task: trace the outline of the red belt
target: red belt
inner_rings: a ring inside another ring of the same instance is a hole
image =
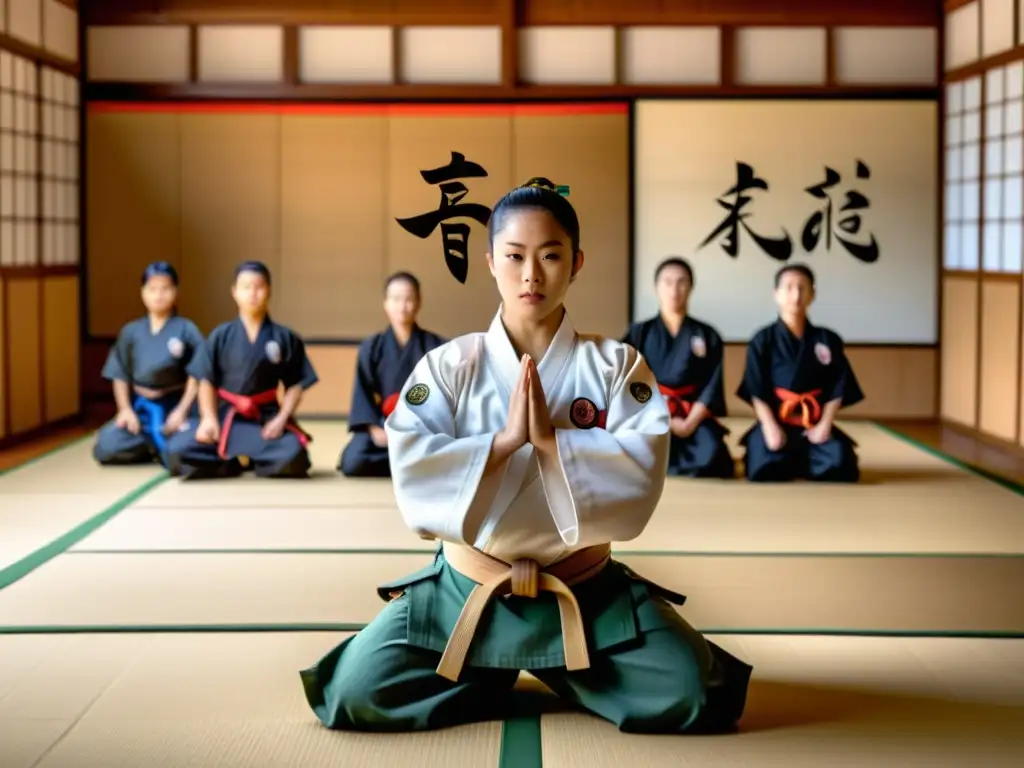
[[[382,407],[382,411],[385,418],[387,418],[392,413],[398,402],[399,393],[394,393],[383,400]]]
[[[260,418],[260,407],[277,402],[278,395],[277,390],[270,390],[250,396],[236,394],[223,389],[218,389],[218,396],[231,406],[228,411],[221,429],[221,434],[218,446],[218,456],[222,459],[226,459],[226,452],[233,421],[236,414],[249,419],[256,420]],[[286,431],[294,433],[304,448],[312,439],[295,422],[290,421],[285,426]]]
[[[817,397],[821,394],[821,390],[815,390],[805,393],[797,393],[781,388],[775,388],[775,394],[780,399],[779,417],[782,422],[794,426],[801,426],[808,429],[817,424],[822,415],[822,407]]]
[[[659,391],[666,398],[671,418],[684,418],[689,416],[694,405],[693,397],[696,392],[696,387],[692,385],[676,388],[670,388],[664,385],[659,385]]]

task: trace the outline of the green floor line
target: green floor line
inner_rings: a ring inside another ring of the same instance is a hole
[[[0,590],[13,584],[56,557],[66,552],[158,485],[165,481],[170,476],[164,471],[120,498],[107,508],[86,520],[58,538],[11,565],[0,570]]]
[[[1024,484],[1016,481],[1003,475],[989,470],[979,465],[956,457],[944,451],[921,442],[893,428],[883,424],[871,422],[877,429],[897,439],[968,473],[998,485],[1016,494],[1024,496]]]
[[[502,724],[498,768],[541,768],[543,762],[542,747],[541,719],[538,715],[506,719]]]
[[[0,635],[71,634],[132,634],[187,633],[202,634],[225,633],[297,633],[320,632],[357,632],[366,627],[366,622],[310,623],[290,622],[286,623],[222,624],[72,625],[46,625],[0,626]],[[848,629],[768,628],[714,628],[694,627],[702,634],[708,636],[780,636],[889,638],[1024,640],[1024,630],[918,630]]]
[[[920,559],[924,558],[945,559],[1024,559],[1024,552],[899,552],[831,551],[827,552],[809,551],[754,551],[624,550],[612,549],[615,557],[687,557],[732,558],[737,557],[770,558],[881,558]],[[67,551],[67,555],[312,555],[372,555],[391,556],[414,555],[429,556],[435,553],[436,549],[316,548],[202,548],[192,549],[184,548],[152,549],[148,548],[130,549],[77,548]]]
[[[105,634],[161,634],[266,633],[343,632],[357,632],[365,628],[366,623],[288,623],[286,624],[173,624],[161,625],[157,624],[143,625],[46,625],[0,626],[0,635]]]
[[[55,455],[78,445],[94,436],[94,433],[89,433],[50,449],[38,455],[23,461],[6,469],[0,469],[0,477],[11,474],[29,467]]]

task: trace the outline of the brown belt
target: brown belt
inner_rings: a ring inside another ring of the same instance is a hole
[[[477,582],[459,616],[436,671],[439,675],[453,681],[458,679],[484,610],[492,598],[508,595],[536,598],[541,590],[556,594],[560,614],[566,667],[570,671],[586,669],[590,666],[586,634],[579,605],[570,587],[596,575],[609,562],[611,549],[609,544],[597,545],[580,550],[542,570],[534,559],[520,559],[510,564],[468,546],[444,542],[443,549],[446,561],[458,573]]]

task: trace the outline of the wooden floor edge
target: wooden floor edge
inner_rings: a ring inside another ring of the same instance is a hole
[[[0,438],[0,474],[8,472],[79,440],[93,431],[94,426],[86,422],[81,412],[25,432]]]

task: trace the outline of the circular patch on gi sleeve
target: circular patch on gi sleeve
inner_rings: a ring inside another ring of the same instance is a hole
[[[630,385],[630,393],[637,401],[643,404],[649,401],[652,396],[652,390],[650,386],[643,382],[635,382]]]
[[[597,424],[598,418],[598,410],[595,404],[590,400],[586,398],[578,398],[572,402],[570,409],[570,420],[574,426],[580,429],[588,429],[592,428]]]
[[[428,399],[430,392],[429,388],[426,384],[420,383],[411,387],[406,394],[405,398],[408,404],[415,406],[421,405]]]

